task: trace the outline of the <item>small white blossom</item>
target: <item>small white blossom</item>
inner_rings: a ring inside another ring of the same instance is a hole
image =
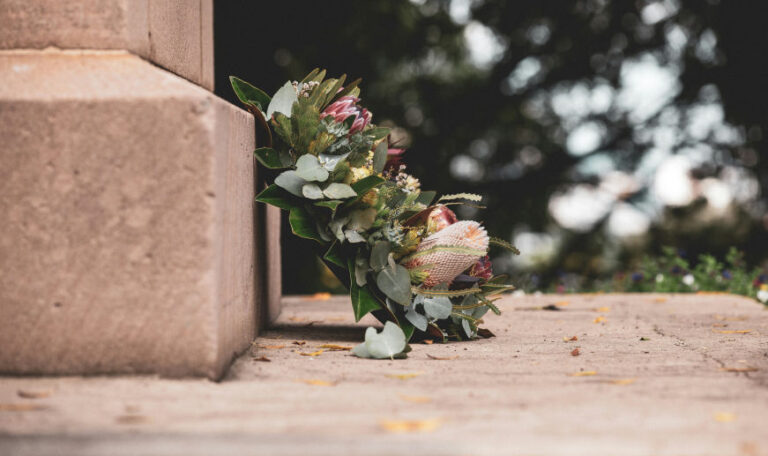
[[[757,299],[764,303],[768,302],[768,290],[761,290],[757,292]]]
[[[692,287],[695,282],[695,279],[693,275],[691,274],[687,274],[682,278],[682,282],[686,285],[690,287],[691,285]]]
[[[660,273],[656,275],[655,280],[658,283],[660,283],[664,281],[664,275]]]

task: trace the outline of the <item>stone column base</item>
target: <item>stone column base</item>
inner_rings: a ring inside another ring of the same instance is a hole
[[[66,374],[157,373],[167,376],[203,375],[217,380],[223,374],[233,356],[247,347],[255,335],[258,316],[255,303],[254,206],[253,117],[193,84],[125,52],[0,51],[0,215],[0,374]]]

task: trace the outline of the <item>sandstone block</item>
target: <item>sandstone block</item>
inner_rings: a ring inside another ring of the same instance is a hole
[[[253,119],[248,113],[227,103],[199,87],[127,53],[114,52],[0,51],[0,213],[3,217],[0,235],[0,372],[18,374],[158,373],[170,376],[203,375],[218,379],[234,355],[247,347],[256,332],[255,278],[257,274],[253,237],[254,215]]]
[[[0,49],[42,49],[48,47],[67,49],[100,49],[127,50],[141,56],[206,88],[213,90],[214,73],[213,64],[213,0],[83,0],[73,1],[51,0],[0,0]]]

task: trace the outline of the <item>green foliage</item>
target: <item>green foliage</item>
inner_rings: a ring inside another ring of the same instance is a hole
[[[393,359],[398,355],[404,352],[407,346],[406,335],[400,327],[390,322],[386,322],[381,333],[378,333],[375,328],[370,327],[366,329],[365,338],[365,342],[355,347],[352,352],[357,356],[363,358],[388,359]]]
[[[254,154],[258,161],[264,166],[270,169],[284,169],[293,165],[293,161],[290,155],[287,151],[277,151],[271,148],[265,147],[254,150]]]
[[[234,76],[230,76],[230,82],[235,93],[241,102],[247,105],[252,105],[264,112],[271,102],[271,98],[266,93],[247,82]]]

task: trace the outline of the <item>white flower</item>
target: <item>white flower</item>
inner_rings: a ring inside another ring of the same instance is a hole
[[[656,275],[655,280],[658,283],[660,283],[664,281],[664,275],[660,273]]]
[[[764,303],[768,301],[768,290],[761,290],[757,292],[757,299]]]
[[[691,285],[692,287],[695,282],[695,279],[693,275],[691,274],[687,274],[682,278],[682,282],[686,285],[690,287]]]

